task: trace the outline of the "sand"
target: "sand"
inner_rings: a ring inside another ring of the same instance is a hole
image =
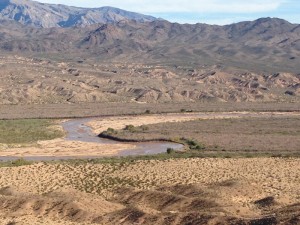
[[[87,123],[87,125],[91,127],[93,129],[94,133],[98,134],[108,129],[109,128],[118,129],[122,129],[127,125],[139,126],[144,125],[160,123],[167,122],[178,122],[191,120],[199,118],[199,114],[165,114],[161,115],[156,115],[134,116],[122,116],[114,117],[96,118],[93,120]]]
[[[157,201],[172,192],[172,187],[179,185],[185,185],[183,190],[192,190],[194,186],[201,189],[205,198],[221,206],[222,210],[217,214],[224,216],[237,216],[247,218],[257,218],[263,213],[252,202],[270,196],[275,197],[277,208],[299,203],[300,193],[300,159],[266,158],[255,158],[251,159],[176,159],[164,161],[141,161],[131,164],[116,164],[112,165],[106,164],[51,164],[39,163],[34,165],[11,168],[0,168],[0,188],[10,186],[15,200],[20,198],[18,193],[27,193],[27,195],[42,194],[46,200],[49,193],[59,193],[60,199],[69,199],[72,195],[73,202],[76,206],[90,215],[111,215],[107,207],[112,203],[116,210],[126,207],[120,199],[124,199],[130,196],[135,206],[149,214],[159,211],[150,194],[157,193],[150,191],[159,189],[163,194]],[[48,224],[72,224],[56,222],[58,220],[70,220],[69,216],[64,219],[58,214],[48,214],[43,211],[32,212],[31,208],[25,210],[19,209],[28,220],[33,216],[42,216],[41,221],[52,220]],[[10,218],[15,214],[9,208],[1,211],[2,216]],[[87,204],[89,198],[103,203],[94,208],[95,204]],[[3,199],[8,198],[0,190],[0,207],[3,207]],[[175,209],[171,207],[166,209],[171,211],[183,206],[176,205]],[[36,217],[33,224],[40,224]],[[121,193],[117,192],[118,188],[122,189]],[[43,207],[52,204],[48,202]],[[33,204],[32,197],[29,203]],[[133,189],[128,191],[125,187]],[[142,197],[135,198],[137,194]],[[116,201],[115,195],[119,196]],[[87,219],[93,216],[86,216]]]
[[[38,142],[36,147],[11,148],[7,148],[0,151],[0,157],[47,157],[51,156],[60,157],[84,157],[88,156],[92,157],[101,156],[108,156],[117,155],[121,151],[125,149],[134,149],[136,146],[129,144],[105,144],[91,143],[76,141],[69,141],[62,139],[56,139],[49,141],[42,141]]]

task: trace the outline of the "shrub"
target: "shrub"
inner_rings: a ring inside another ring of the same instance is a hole
[[[176,151],[172,148],[167,148],[167,154],[171,154],[175,152]]]
[[[113,132],[116,131],[112,128],[109,128],[108,127],[107,132]]]
[[[141,125],[143,126],[140,126],[140,129],[143,131],[145,131],[149,130],[149,127],[145,125]]]
[[[200,143],[195,140],[187,139],[185,139],[185,141],[191,150],[201,150],[205,149],[205,146],[204,145]]]
[[[131,132],[135,132],[136,130],[136,129],[134,125],[126,125],[124,129],[125,130]]]
[[[107,130],[102,133],[107,134],[109,135],[118,133],[116,130],[110,127],[108,128],[107,129]]]
[[[151,112],[148,108],[145,112],[145,114],[150,114]]]

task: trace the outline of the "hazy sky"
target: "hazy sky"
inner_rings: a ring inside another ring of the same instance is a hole
[[[83,7],[93,7],[112,6],[130,11],[137,12],[163,18],[173,22],[186,23],[192,23],[225,24],[248,20],[253,20],[262,17],[277,17],[282,18],[294,23],[300,23],[300,0],[71,0],[39,0],[37,1],[48,3],[62,4]]]

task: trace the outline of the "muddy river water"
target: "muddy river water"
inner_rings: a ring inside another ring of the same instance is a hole
[[[93,119],[76,119],[74,120],[70,120],[62,124],[63,128],[67,133],[66,140],[75,141],[88,142],[99,143],[99,145],[104,144],[120,144],[120,142],[106,139],[100,138],[95,134],[94,134],[92,130],[88,125],[84,125]],[[171,148],[178,150],[184,147],[180,144],[168,142],[142,142],[140,143],[133,143],[136,147],[133,149],[127,149],[119,153],[118,156],[140,155],[144,155],[157,154],[166,152],[167,148]]]
[[[92,121],[100,121],[99,126],[102,126],[104,122],[110,124],[110,121],[98,118],[85,118],[81,119],[73,119],[63,122],[62,126],[66,133],[65,141],[69,141],[75,143],[75,147],[80,144],[85,143],[91,143],[96,144],[96,152],[89,153],[87,148],[83,147],[77,155],[76,148],[74,152],[65,149],[65,153],[57,154],[56,151],[48,152],[43,148],[37,149],[35,153],[30,153],[31,149],[8,149],[0,152],[0,161],[8,161],[23,158],[27,160],[42,161],[56,160],[75,159],[86,159],[97,158],[105,156],[104,153],[108,145],[112,146],[120,144],[120,142],[106,139],[98,137],[96,133],[94,133],[92,128],[87,125],[85,125]],[[149,155],[153,154],[165,153],[168,147],[177,150],[184,148],[181,144],[166,142],[142,142],[138,143],[124,143],[124,150],[121,148],[112,155],[115,156]],[[230,113],[220,112],[218,113],[205,113],[183,114],[175,114],[176,118],[189,117],[186,119],[213,119],[236,118],[254,117],[261,118],[268,118],[272,117],[277,118],[283,118],[287,116],[293,116],[300,117],[300,112],[266,112],[262,113],[250,112],[234,112]],[[162,116],[163,121],[167,121],[175,117],[172,115],[167,114]],[[62,147],[57,147],[58,153],[63,148],[66,148],[63,143]],[[52,146],[45,145],[44,148],[48,149]],[[155,121],[156,123],[159,117],[155,117]],[[64,143],[64,140],[60,141]]]

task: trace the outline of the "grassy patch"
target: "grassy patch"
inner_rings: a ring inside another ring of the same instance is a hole
[[[269,152],[245,153],[247,152],[208,152],[195,150],[191,150],[182,152],[172,151],[171,154],[165,153],[158,154],[152,155],[130,156],[122,157],[107,157],[91,159],[75,159],[56,161],[46,162],[52,164],[66,164],[73,165],[77,166],[85,164],[107,164],[115,166],[116,169],[121,169],[119,168],[127,165],[133,164],[139,161],[144,161],[155,160],[162,161],[174,159],[178,159],[201,158],[256,158],[265,157],[288,158],[300,158],[300,153],[292,153],[286,152],[282,154],[278,155],[273,154]]]
[[[53,120],[39,119],[22,119],[20,120],[4,120],[0,121],[0,143],[7,144],[20,144],[33,143],[40,140],[49,140],[64,136],[63,131],[50,127],[56,124]]]
[[[24,160],[26,159],[21,158],[16,160],[10,161],[0,162],[0,167],[17,167],[21,166],[30,165],[34,163],[35,162]]]
[[[269,158],[273,157],[278,158],[300,158],[300,153],[294,152],[293,153],[287,152],[280,154],[273,154],[269,152],[259,152],[255,153],[239,152],[209,152],[193,150],[181,152],[173,151],[171,150],[170,154],[169,152],[153,155],[130,156],[122,157],[106,157],[91,159],[71,159],[67,160],[49,161],[44,163],[48,164],[63,165],[68,165],[77,166],[89,164],[107,164],[113,166],[114,170],[118,170],[131,164],[134,164],[140,161],[147,161],[154,160],[163,161],[175,159],[205,158],[262,158]],[[23,158],[12,161],[0,162],[0,167],[15,167],[29,165],[37,163],[33,161],[28,161]],[[129,183],[128,181],[125,182]]]

